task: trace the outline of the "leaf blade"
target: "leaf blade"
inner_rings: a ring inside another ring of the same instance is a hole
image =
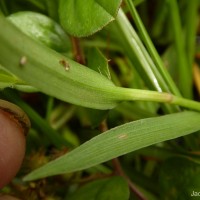
[[[186,111],[186,112],[171,114],[163,116],[144,119],[128,123],[109,130],[95,137],[88,141],[69,153],[63,156],[32,172],[23,179],[26,181],[59,174],[72,172],[82,170],[93,166],[111,159],[141,148],[161,142],[179,137],[196,131],[200,129],[200,114],[196,112]]]
[[[101,108],[105,109],[113,108],[117,104],[116,100],[109,98],[109,90],[115,88],[115,85],[105,77],[94,71],[82,66],[77,63],[33,40],[23,33],[17,28],[2,16],[0,18],[0,24],[5,28],[0,34],[0,48],[1,54],[0,61],[1,65],[16,75],[22,80],[35,87],[41,91],[51,96],[54,96],[64,101],[67,101],[75,104],[93,108],[98,108],[99,106],[94,105],[100,105]],[[21,63],[21,58],[26,58],[26,63]],[[68,70],[62,65],[66,65],[70,66]],[[103,90],[107,93],[105,97]],[[102,104],[106,103],[106,107]],[[11,52],[14,52],[11,57]],[[14,33],[15,37],[12,37]]]
[[[75,0],[62,0],[60,1],[59,12],[60,20],[62,25],[67,32],[72,35],[78,37],[82,37],[90,35],[100,30],[106,25],[110,22],[114,20],[117,14],[117,12],[120,6],[122,1],[120,0],[116,0],[111,2],[104,0],[88,0],[86,4],[85,1],[79,0],[73,1]]]

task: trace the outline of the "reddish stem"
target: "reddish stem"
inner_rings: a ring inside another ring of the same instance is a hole
[[[73,52],[75,60],[79,63],[85,65],[85,60],[83,52],[80,44],[80,40],[79,39],[75,37],[71,37]]]

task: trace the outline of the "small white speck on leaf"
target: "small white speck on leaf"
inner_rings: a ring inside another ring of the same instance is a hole
[[[118,136],[118,139],[126,139],[128,137],[127,134],[122,134]]]
[[[27,62],[27,57],[25,56],[23,56],[21,57],[19,62],[20,66],[24,66]]]

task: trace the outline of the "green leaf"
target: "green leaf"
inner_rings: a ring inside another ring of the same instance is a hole
[[[116,88],[112,82],[105,77],[96,72],[85,67],[75,62],[37,42],[24,34],[17,28],[2,16],[0,18],[0,24],[5,28],[0,33],[0,49],[1,55],[0,60],[0,64],[20,78],[29,84],[39,89],[40,91],[63,100],[79,105],[89,105],[85,107],[98,108],[93,104],[99,105],[103,108],[105,102],[107,110],[108,109],[113,107],[118,103],[111,97],[109,101],[108,94],[106,96],[102,95],[102,91],[105,91],[109,88]]]
[[[86,200],[84,199],[91,200],[110,200],[117,199],[124,200],[128,200],[129,196],[129,190],[127,182],[124,179],[124,178],[118,176],[114,176],[114,177],[104,179],[91,182],[87,184],[82,187],[77,191],[74,194],[69,200]]]
[[[13,23],[22,31],[26,34],[34,39],[55,50],[60,52],[64,52],[68,51],[71,47],[70,46],[70,41],[68,37],[60,26],[60,25],[50,18],[42,14],[34,12],[28,11],[21,11],[8,16],[8,19]]]
[[[144,44],[149,52],[150,57],[151,56],[154,63],[159,72],[162,76],[164,80],[167,84],[169,88],[169,90],[178,96],[180,96],[180,93],[177,88],[172,79],[168,73],[166,68],[165,68],[163,63],[159,55],[151,40],[149,35],[143,24],[141,19],[134,6],[132,1],[130,0],[126,0],[127,3],[129,7],[129,9],[135,22],[137,29],[138,29],[142,39],[144,42]]]
[[[195,131],[200,130],[200,113],[195,112],[186,111],[188,112],[176,113],[163,116],[144,119],[132,122],[116,127],[97,136],[88,141],[69,153],[32,172],[24,178],[26,181],[59,174],[68,173],[88,168],[109,160],[116,157],[120,156],[141,148],[161,142],[172,139],[195,132]]]
[[[90,35],[100,30],[110,22],[114,20],[117,14],[117,12],[121,4],[122,0],[109,0],[111,1],[103,0],[89,0],[85,1],[81,0],[62,0],[60,1],[59,12],[60,20],[62,25],[66,31],[68,33],[74,36],[78,37],[82,37]]]
[[[4,27],[0,33],[0,50],[1,54],[0,59],[0,64],[22,80],[44,93],[57,98],[61,100],[69,102],[73,104],[91,108],[106,110],[115,107],[120,101],[134,101],[136,100],[161,102],[175,104],[200,111],[200,103],[171,95],[171,94],[145,90],[132,89],[128,88],[116,87],[109,79],[90,69],[85,67],[61,54],[54,51],[37,42],[21,32],[21,31],[2,16],[0,16],[0,26]]]

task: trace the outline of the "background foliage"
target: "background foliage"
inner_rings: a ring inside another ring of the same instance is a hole
[[[199,175],[200,117],[200,105],[198,101],[200,92],[199,53],[199,1],[153,0],[148,1],[142,0],[111,1],[101,0],[41,0],[9,0],[0,0],[0,27],[4,27],[0,32],[0,96],[20,106],[30,117],[32,125],[27,138],[27,148],[26,157],[21,170],[11,184],[4,188],[1,192],[10,193],[22,199],[69,199],[73,200],[136,199],[192,199],[191,193],[199,192],[200,182]]]

